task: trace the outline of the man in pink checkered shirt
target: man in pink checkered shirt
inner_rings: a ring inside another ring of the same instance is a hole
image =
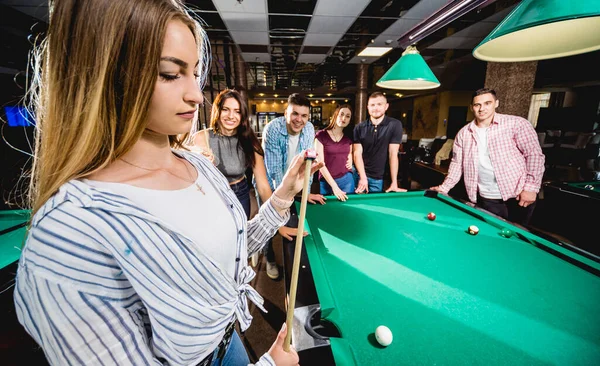
[[[452,158],[447,177],[441,185],[431,189],[445,194],[457,184],[463,175],[468,198],[479,207],[511,221],[524,225],[528,224],[533,212],[543,176],[545,158],[542,152],[536,132],[530,122],[520,117],[495,113],[499,103],[494,89],[478,89],[474,94],[471,106],[475,116],[474,120],[459,131],[454,141]]]

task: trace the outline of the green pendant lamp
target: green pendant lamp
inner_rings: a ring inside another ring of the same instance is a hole
[[[378,86],[382,88],[410,90],[422,90],[435,88],[440,86],[440,83],[414,45],[409,47],[403,53],[401,58],[390,68],[376,84]]]
[[[511,62],[540,60],[569,56],[594,51],[600,49],[600,0],[524,0],[473,50],[473,55],[480,60],[498,62]]]

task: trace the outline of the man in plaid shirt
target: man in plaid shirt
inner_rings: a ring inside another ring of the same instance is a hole
[[[298,93],[289,95],[284,117],[275,118],[265,126],[263,131],[262,146],[265,154],[264,159],[267,178],[273,190],[280,185],[294,157],[302,151],[313,147],[315,136],[314,127],[309,120],[310,112],[310,100],[303,95]],[[292,205],[290,218],[284,227],[279,228],[279,232],[282,236],[284,245],[288,242],[292,242],[297,233],[298,217],[294,205]],[[277,279],[280,275],[275,259],[275,255],[272,247],[272,241],[269,241],[265,247],[267,262],[266,266],[267,274],[271,279]],[[325,204],[325,199],[322,195],[309,193],[308,202],[313,203]],[[312,175],[310,180],[312,184]]]
[[[537,135],[531,123],[524,118],[496,113],[499,102],[493,89],[478,89],[474,94],[471,106],[475,116],[474,120],[459,131],[454,141],[452,158],[447,177],[441,185],[430,189],[440,192],[446,193],[453,188],[463,175],[466,189],[469,199],[478,206],[501,217],[523,225],[528,224],[533,212],[543,176],[545,158],[542,152]]]

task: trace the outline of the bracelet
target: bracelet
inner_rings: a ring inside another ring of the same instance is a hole
[[[280,198],[274,194],[272,194],[270,199],[273,206],[277,209],[288,209],[293,204],[294,200],[295,199],[292,199],[288,201],[285,200]]]

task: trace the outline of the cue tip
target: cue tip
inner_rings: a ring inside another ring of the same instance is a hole
[[[307,149],[305,152],[305,160],[314,160],[318,157],[317,156],[316,150],[312,149]]]

